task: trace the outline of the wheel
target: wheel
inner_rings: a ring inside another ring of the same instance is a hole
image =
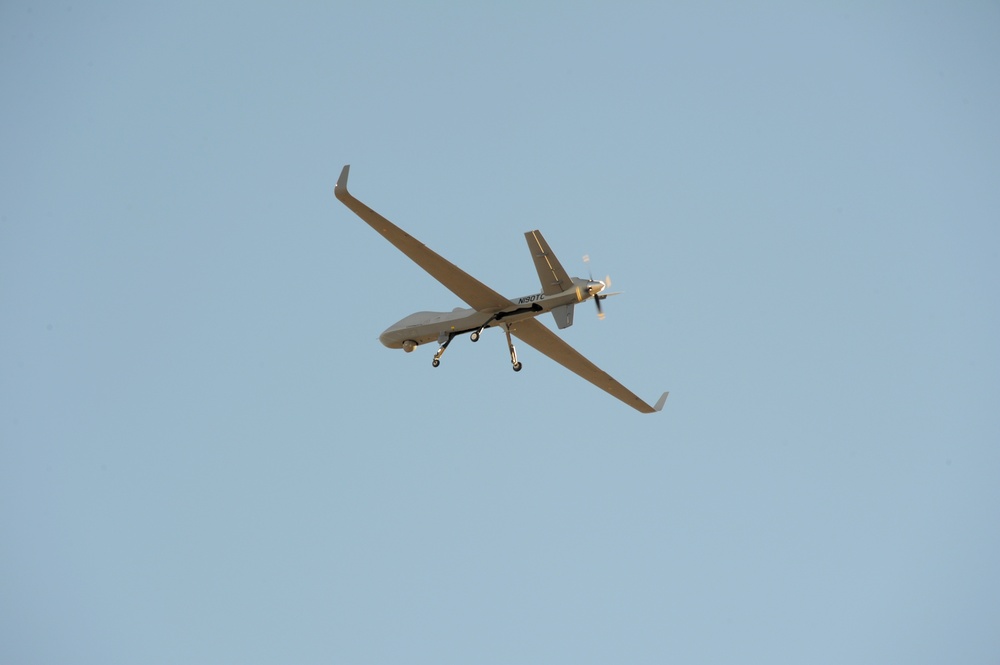
[[[440,365],[440,361],[437,359],[433,359],[432,362],[432,366],[436,368],[437,367]]]
[[[513,369],[516,373],[517,372],[521,371],[523,365],[519,362],[517,362],[513,364]]]
[[[479,332],[475,331],[471,333],[470,338],[472,342],[476,342],[479,340],[480,336]]]

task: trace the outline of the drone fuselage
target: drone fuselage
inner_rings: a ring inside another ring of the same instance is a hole
[[[385,347],[411,351],[418,345],[434,342],[441,343],[451,337],[484,329],[503,323],[509,323],[537,316],[560,307],[571,306],[593,297],[604,288],[603,282],[573,278],[573,287],[557,294],[535,293],[510,300],[510,307],[495,311],[480,311],[470,308],[456,308],[449,312],[420,311],[410,315],[390,326],[378,338]]]

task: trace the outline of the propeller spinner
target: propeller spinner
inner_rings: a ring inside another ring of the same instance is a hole
[[[589,263],[590,259],[589,255],[584,255],[583,259],[584,263],[588,265],[588,273],[590,284],[588,289],[593,296],[599,319],[602,320],[606,317],[602,309],[601,301],[611,295],[617,294],[603,294],[601,293],[611,286],[611,280],[609,275],[605,277],[605,281],[595,281],[589,267]]]

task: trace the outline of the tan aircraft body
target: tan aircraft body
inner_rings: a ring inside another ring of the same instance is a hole
[[[623,402],[643,413],[661,411],[668,396],[666,391],[652,407],[587,359],[535,318],[544,312],[551,312],[559,329],[572,325],[575,304],[594,298],[601,317],[601,300],[613,294],[603,294],[608,282],[569,277],[538,230],[526,232],[525,236],[542,286],[541,292],[510,299],[498,293],[437,254],[350,194],[347,185],[350,166],[345,165],[335,187],[336,197],[391,243],[471,307],[457,308],[450,312],[423,311],[409,315],[384,331],[379,339],[385,346],[411,352],[421,344],[436,342],[440,345],[432,360],[433,367],[438,367],[444,351],[456,336],[468,333],[475,343],[486,328],[501,327],[505,333],[513,369],[519,372],[522,367],[511,339],[512,335]]]

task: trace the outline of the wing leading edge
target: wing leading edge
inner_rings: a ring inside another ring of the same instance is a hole
[[[653,413],[662,410],[669,393],[665,391],[653,407],[648,404],[590,361],[534,318],[511,323],[510,332],[521,340],[591,383],[642,413]]]
[[[480,311],[494,312],[509,306],[510,301],[428,248],[423,244],[351,195],[347,188],[350,165],[345,165],[335,187],[335,195],[344,204],[413,261],[470,306]]]

